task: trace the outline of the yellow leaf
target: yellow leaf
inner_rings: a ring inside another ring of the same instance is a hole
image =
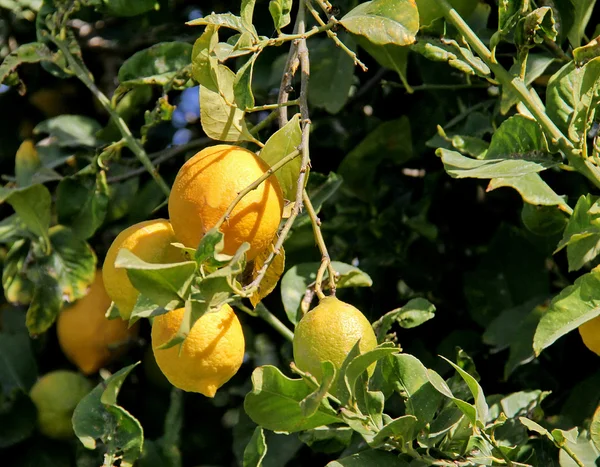
[[[276,286],[284,270],[285,264],[285,252],[282,246],[279,254],[275,256],[268,268],[264,277],[259,286],[257,291],[249,298],[254,308],[263,298],[264,298],[272,292]],[[267,248],[255,258],[252,271],[252,281],[257,277],[260,270],[265,263],[272,250],[272,246]]]

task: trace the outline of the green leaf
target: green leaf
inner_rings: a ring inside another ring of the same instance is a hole
[[[552,64],[555,58],[552,55],[544,53],[538,53],[531,52],[527,56],[525,75],[524,81],[526,85],[530,85],[545,72],[548,67]],[[502,95],[500,105],[500,111],[502,115],[506,115],[513,106],[520,102],[520,99],[511,86],[502,86]],[[510,69],[510,74],[515,75],[520,74],[520,69],[521,63],[517,61]]]
[[[453,401],[463,414],[468,418],[470,423],[474,426],[478,426],[478,413],[475,406],[455,397],[447,383],[440,375],[431,369],[427,369],[428,380],[436,390]]]
[[[493,178],[490,182],[486,191],[492,191],[501,187],[511,187],[518,191],[524,202],[538,206],[560,206],[567,211],[570,210],[563,197],[559,196],[536,172],[516,177],[509,177]]]
[[[29,393],[29,391],[37,379],[38,371],[36,361],[31,347],[30,340],[26,333],[21,332],[14,334],[10,334],[7,332],[0,332],[0,394],[7,396],[15,390],[18,390],[24,393]]]
[[[21,94],[25,92],[25,87],[16,74],[15,71],[20,65],[25,63],[52,62],[57,61],[57,55],[53,54],[47,46],[38,42],[34,42],[21,45],[15,50],[8,54],[0,64],[0,85],[5,84],[13,86],[19,86]]]
[[[240,15],[242,23],[247,30],[252,30],[253,26],[253,14],[256,0],[242,0],[241,5],[241,11]]]
[[[457,152],[439,148],[435,153],[441,158],[447,173],[454,178],[479,178],[483,179],[515,177],[542,171],[555,166],[559,165],[559,161],[548,158],[539,159],[538,157],[532,156],[515,159],[489,159],[479,160],[466,157]]]
[[[210,91],[218,93],[219,86],[218,79],[218,59],[213,53],[219,41],[218,30],[218,26],[208,25],[205,29],[201,36],[195,41],[192,52],[192,75],[195,80]]]
[[[191,21],[185,24],[192,26],[202,26],[215,25],[233,29],[241,33],[250,33],[253,39],[257,41],[258,36],[254,27],[252,24],[247,24],[247,21],[243,21],[241,17],[233,15],[232,13],[217,14],[213,13]]]
[[[332,40],[325,38],[311,46],[310,60],[311,64],[310,70],[311,78],[309,82],[308,99],[311,106],[324,109],[331,114],[337,114],[344,106],[348,100],[351,87],[354,81],[354,61],[342,48],[337,46]],[[354,40],[347,34],[340,34],[339,39],[350,48],[355,48]]]
[[[4,260],[2,275],[2,282],[5,298],[9,303],[20,304],[27,304],[31,302],[35,286],[27,276],[27,271],[25,266],[31,247],[31,242],[22,239],[16,241],[9,250]]]
[[[252,80],[254,64],[259,54],[255,53],[248,60],[238,71],[235,77],[233,86],[235,99],[235,102],[238,108],[245,110],[254,107],[254,96],[252,90]]]
[[[366,200],[373,196],[373,190],[369,189],[376,181],[379,166],[385,161],[391,160],[394,164],[401,165],[413,157],[411,130],[409,119],[405,116],[399,119],[383,122],[372,131],[353,149],[347,154],[340,164],[338,172],[344,180],[344,186],[350,189],[359,199]]]
[[[555,41],[558,33],[553,15],[553,10],[549,7],[546,6],[535,9],[520,19],[515,32],[515,44],[521,47],[533,47],[537,44],[541,44],[546,40]]]
[[[0,204],[6,201],[11,205],[25,226],[35,235],[41,237],[46,245],[46,251],[49,247],[49,235],[48,231],[50,223],[51,213],[51,196],[49,191],[44,185],[34,185],[20,189],[8,189],[0,186]]]
[[[93,282],[96,274],[97,259],[95,253],[87,242],[74,236],[70,229],[60,225],[50,228],[50,242],[52,246],[52,252],[40,265],[57,280],[61,289],[63,299],[68,302],[83,298],[87,293],[89,285]],[[36,271],[36,276],[44,276],[44,271]],[[35,282],[42,278],[34,277]]]
[[[479,428],[484,428],[488,413],[488,406],[482,389],[476,379],[463,369],[446,358],[442,356],[442,358],[455,368],[455,369],[468,386],[470,391],[474,398],[475,402],[475,407],[477,414],[477,420]]]
[[[418,420],[414,415],[404,415],[389,422],[378,432],[369,444],[371,447],[376,448],[382,446],[386,443],[387,439],[391,437],[403,444],[411,441],[416,437]]]
[[[529,159],[541,158],[547,155],[548,149],[546,139],[538,123],[521,115],[515,115],[505,120],[493,134],[488,150],[485,156],[485,160],[504,159]]]
[[[162,42],[137,52],[127,59],[119,69],[118,76],[119,82],[124,86],[158,85],[163,86],[167,85],[180,70],[191,63],[192,47],[190,44],[183,42]]]
[[[564,66],[550,78],[546,93],[546,110],[549,116],[557,125],[573,141],[585,145],[588,128],[591,124],[590,118],[597,107],[597,102],[594,97],[597,93],[598,83],[600,79],[600,56],[591,60],[582,67],[576,67],[572,61]]]
[[[195,259],[198,264],[201,264],[205,262],[215,266],[220,266],[231,259],[231,257],[221,253],[224,247],[224,234],[220,231],[214,228],[212,228],[203,236],[195,252]]]
[[[575,63],[576,67],[581,67],[591,60],[599,56],[600,56],[600,42],[598,37],[596,37],[587,44],[583,46],[575,48],[573,51],[573,59]]]
[[[395,44],[379,45],[375,45],[364,38],[360,36],[356,36],[357,43],[361,47],[382,66],[396,72],[408,92],[413,92],[407,80],[406,76],[407,72],[408,56],[410,51],[409,47],[394,45]]]
[[[542,317],[536,330],[533,342],[533,348],[536,356],[562,336],[576,329],[582,324],[600,315],[600,272],[593,271],[579,277],[574,284],[563,289],[551,302],[546,313]]]
[[[191,261],[169,264],[163,264],[149,263],[142,260],[129,250],[121,248],[114,263],[116,268],[125,268],[129,279],[133,285],[141,294],[154,301],[158,306],[168,309],[175,309],[185,302],[185,295],[193,279],[197,266],[196,262]]]
[[[267,452],[267,445],[263,429],[260,427],[256,427],[252,436],[244,451],[243,463],[243,467],[260,467],[263,465],[263,461]]]
[[[335,453],[339,452],[348,446],[352,440],[353,430],[348,426],[323,426],[299,433],[299,437],[302,442],[310,447],[314,452]]]
[[[322,374],[319,387],[300,402],[300,404],[304,417],[310,417],[316,414],[323,400],[326,396],[336,378],[336,370],[334,365],[329,361],[325,361],[321,363]]]
[[[556,429],[552,431],[552,435],[556,438],[556,432],[561,432],[570,436],[563,436],[565,440],[564,443],[569,447],[571,452],[575,455],[581,464],[585,466],[589,465],[594,466],[600,456],[600,452],[584,433],[578,434],[578,428],[574,428],[567,432]],[[576,463],[571,456],[563,448],[559,452],[559,462],[561,467],[579,467],[580,464]]]
[[[399,459],[398,455],[393,453],[379,450],[369,449],[328,463],[326,467],[398,467],[409,467],[409,464],[403,460]]]
[[[127,17],[136,16],[152,10],[158,5],[157,0],[137,0],[133,2],[129,0],[102,0],[103,4],[110,13],[117,16]]]
[[[597,0],[571,0],[574,16],[574,22],[568,34],[569,41],[574,48],[581,46],[581,41],[585,33],[586,27],[591,18],[591,15]]]
[[[562,238],[557,247],[555,253],[559,251],[566,246],[569,266],[569,271],[578,270],[590,261],[594,260],[600,252],[600,211],[598,211],[598,202],[596,198],[588,194],[579,198],[572,215],[569,219]]]
[[[600,405],[595,411],[592,418],[590,425],[590,436],[591,440],[596,448],[596,449],[600,451]]]
[[[291,18],[291,9],[293,4],[293,0],[271,0],[269,3],[269,10],[273,19],[274,25],[278,33],[280,33],[282,28],[290,24]]]
[[[96,137],[96,133],[101,130],[101,125],[94,119],[81,115],[60,115],[47,120],[38,124],[34,129],[34,134],[46,133],[56,140],[57,144],[62,147],[78,146],[97,147],[100,143]]]
[[[421,298],[416,298],[410,300],[407,304],[400,308],[390,311],[373,323],[373,327],[380,342],[382,341],[394,323],[398,323],[402,328],[409,329],[416,327],[435,317],[435,306],[425,299]]]
[[[316,414],[310,417],[304,417],[299,403],[313,391],[302,379],[291,379],[286,377],[274,366],[263,366],[255,369],[252,375],[253,390],[247,394],[244,403],[244,408],[249,417],[261,427],[274,431],[291,433],[306,430],[320,426],[338,422],[335,412],[324,399]]]
[[[249,132],[244,118],[245,112],[234,105],[235,97],[233,88],[235,79],[235,75],[230,69],[223,65],[219,65],[218,74],[219,93],[214,92],[207,88],[201,85],[200,90],[201,124],[206,135],[213,139],[232,142],[239,141],[255,141],[255,139]]]
[[[0,221],[0,243],[9,244],[24,237],[26,229],[25,225],[17,214],[13,214]]]
[[[303,315],[301,306],[307,287],[315,281],[320,262],[313,263],[301,263],[293,266],[286,272],[281,280],[281,294],[284,307],[289,320],[296,325]],[[372,284],[372,279],[366,273],[355,267],[341,262],[333,261],[332,266],[338,274],[337,288],[354,287],[370,287]],[[327,271],[324,276],[324,284],[328,276]]]
[[[33,178],[35,174],[42,166],[41,162],[34,144],[33,140],[27,139],[20,145],[15,157],[15,174],[16,182],[18,187],[24,187],[33,184]]]
[[[39,278],[35,281],[35,288],[31,303],[27,311],[26,320],[26,326],[31,336],[37,336],[47,331],[55,321],[63,305],[62,292],[61,288],[57,280],[48,274],[41,274]]]
[[[272,166],[288,155],[295,151],[301,144],[302,131],[300,125],[300,114],[296,114],[280,129],[273,134],[267,141],[258,155],[270,166]],[[284,199],[295,200],[301,165],[301,157],[297,157],[278,170],[275,175],[283,192]]]
[[[473,54],[470,49],[460,46],[456,41],[444,38],[438,39],[425,37],[409,47],[414,51],[433,61],[447,62],[452,67],[468,75],[486,77],[491,74],[489,67],[478,57]]]
[[[408,0],[373,0],[360,4],[341,18],[340,22],[342,26],[351,33],[364,37],[374,44],[380,45],[393,44],[401,46],[413,43],[419,28],[418,12],[415,2]]]
[[[441,395],[432,385],[429,381],[427,370],[423,364],[414,356],[407,354],[396,354],[384,359],[382,363],[382,370],[384,378],[388,381],[404,400],[407,414],[416,416],[418,423],[418,430],[433,420],[441,401]]]
[[[78,176],[66,177],[59,183],[56,193],[57,198],[56,207],[59,222],[70,227],[76,237],[84,239],[91,237],[102,224],[106,215],[109,200],[108,187],[104,172],[100,172],[95,176]]]
[[[101,383],[78,403],[73,415],[73,427],[76,435],[87,449],[95,449],[98,441],[103,442],[106,448],[104,462],[108,465],[112,465],[119,457],[121,467],[131,467],[142,452],[144,439],[143,430],[138,420],[123,408],[117,405],[117,397],[125,378],[139,362],[120,370]]]
[[[373,349],[357,356],[350,361],[343,372],[340,370],[339,377],[345,379],[350,394],[355,394],[355,386],[359,377],[371,367],[376,362],[389,356],[399,352],[399,348],[395,344],[388,342],[379,345]]]

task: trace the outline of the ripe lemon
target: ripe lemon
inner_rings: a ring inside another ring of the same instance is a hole
[[[590,320],[579,326],[579,331],[583,341],[586,347],[593,352],[600,356],[600,315]]]
[[[208,397],[214,397],[216,391],[238,371],[243,361],[245,342],[240,322],[230,306],[226,304],[218,311],[204,314],[194,325],[182,345],[181,352],[178,345],[167,349],[159,349],[158,347],[168,342],[178,331],[184,315],[184,308],[178,309],[156,317],[153,324],[151,335],[153,352],[158,366],[171,384],[185,391],[201,393]]]
[[[110,305],[111,301],[104,288],[101,271],[97,271],[94,281],[91,285],[87,295],[62,311],[58,316],[57,325],[57,331],[59,344],[64,354],[85,374],[92,374],[121,354],[125,349],[129,340],[137,334],[138,325],[128,329],[128,323],[120,319],[107,320],[105,314]]]
[[[217,145],[203,149],[185,163],[180,169],[173,184],[168,205],[170,219],[177,238],[186,246],[196,248],[204,234],[215,225],[241,190],[248,186],[268,170],[269,166],[251,151],[233,145]],[[251,246],[246,256],[250,260],[254,258],[271,243],[281,220],[283,207],[283,195],[277,179],[273,176],[242,198],[220,230],[224,235],[224,253],[232,256],[243,242],[248,242]]]
[[[296,327],[293,342],[293,349],[294,361],[298,368],[313,375],[319,380],[322,376],[321,362],[329,360],[339,370],[346,357],[356,343],[360,339],[359,348],[362,354],[376,347],[377,340],[371,324],[359,310],[351,305],[341,301],[335,297],[331,296],[321,299],[319,305],[302,317]],[[369,377],[373,374],[375,363],[368,370]]]
[[[91,391],[93,386],[84,376],[78,373],[64,370],[58,370],[46,374],[35,383],[30,392],[30,396],[38,411],[38,427],[41,433],[53,439],[67,439],[73,436],[72,418],[73,412],[79,401]]]
[[[115,238],[108,251],[103,265],[102,274],[106,291],[119,310],[122,319],[129,319],[138,297],[139,293],[130,282],[126,270],[122,268],[115,268],[114,264],[118,253],[123,248],[127,249],[143,260],[150,263],[169,263],[180,262],[184,259],[180,250],[170,244],[177,242],[171,225],[167,220],[159,219],[137,223],[124,230]]]

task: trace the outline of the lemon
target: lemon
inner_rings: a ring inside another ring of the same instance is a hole
[[[590,320],[579,326],[579,331],[583,341],[586,347],[593,352],[600,356],[600,315]]]
[[[299,369],[310,373],[319,380],[322,376],[321,361],[331,361],[338,371],[349,353],[360,338],[359,348],[362,354],[376,347],[377,341],[373,328],[365,316],[356,308],[351,305],[341,301],[335,297],[331,296],[321,299],[319,305],[305,315],[296,326],[293,342],[293,352],[295,363]],[[375,369],[375,363],[367,369],[370,377]]]
[[[171,384],[185,391],[201,393],[208,397],[214,397],[216,391],[238,371],[243,361],[245,344],[241,324],[230,306],[225,303],[219,311],[207,313],[197,320],[181,347],[177,346],[166,349],[157,348],[169,341],[177,332],[184,317],[184,308],[178,309],[156,317],[152,326],[151,339],[156,362]]]
[[[167,263],[182,262],[184,258],[180,250],[170,244],[177,242],[171,225],[167,220],[157,219],[138,223],[129,227],[121,232],[115,239],[108,250],[103,266],[102,273],[106,291],[119,310],[122,319],[129,319],[138,297],[139,293],[130,282],[125,268],[115,268],[114,264],[119,251],[124,248],[129,250],[141,259],[150,263]]]
[[[101,271],[97,271],[95,278],[89,289],[87,295],[62,311],[59,315],[57,321],[57,332],[59,345],[66,356],[73,363],[85,374],[91,374],[96,372],[124,352],[127,343],[137,334],[137,324],[128,330],[128,323],[118,318],[109,321],[104,315],[112,302],[105,290]]]
[[[170,219],[177,238],[186,246],[196,248],[204,234],[214,226],[225,212],[238,193],[264,174],[270,167],[252,151],[230,145],[216,145],[204,149],[188,160],[180,169],[173,184],[168,206]],[[246,257],[250,260],[272,243],[282,217],[283,205],[283,195],[277,179],[273,176],[242,198],[220,230],[224,235],[224,253],[232,256],[243,242],[247,242],[251,245]]]
[[[79,401],[91,391],[94,386],[82,375],[73,371],[57,370],[43,376],[35,383],[30,392],[30,396],[38,411],[38,427],[41,433],[48,437],[55,439],[68,439],[74,435],[71,419],[73,412]]]

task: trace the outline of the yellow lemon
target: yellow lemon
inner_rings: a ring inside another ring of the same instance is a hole
[[[73,412],[79,401],[91,391],[93,386],[83,375],[71,371],[59,370],[45,374],[35,383],[30,392],[30,396],[37,409],[38,419],[38,427],[41,433],[53,439],[67,439],[73,436],[72,418]]]
[[[321,299],[319,305],[302,317],[296,327],[293,342],[293,349],[294,361],[298,368],[313,375],[319,380],[322,375],[321,362],[330,360],[339,371],[346,357],[356,343],[360,339],[359,348],[362,354],[376,347],[377,341],[373,328],[365,316],[356,308],[351,305],[341,301],[335,297],[330,296]],[[375,366],[374,364],[368,368],[369,377],[373,373]]]
[[[59,315],[57,321],[57,332],[59,344],[64,354],[85,374],[93,374],[124,352],[127,343],[137,334],[138,325],[135,325],[129,329],[126,321],[119,319],[109,320],[104,316],[110,305],[111,301],[104,288],[101,271],[97,271],[94,281],[91,285],[87,295],[62,311]]]
[[[210,397],[238,371],[243,361],[245,344],[241,324],[230,306],[225,304],[219,311],[205,314],[195,323],[182,345],[181,352],[178,345],[164,350],[157,348],[169,341],[178,331],[184,315],[184,308],[178,309],[156,317],[152,326],[152,346],[156,362],[171,384],[185,391],[200,393]]]
[[[118,253],[123,248],[129,250],[144,261],[151,263],[171,263],[183,261],[184,258],[180,250],[170,244],[177,242],[171,225],[167,220],[159,219],[141,222],[131,226],[124,230],[115,238],[108,251],[103,265],[102,274],[106,291],[119,310],[122,319],[129,319],[138,297],[139,293],[130,282],[126,270],[122,268],[115,268],[114,264]]]
[[[270,167],[252,151],[230,145],[216,145],[204,149],[188,160],[180,169],[173,185],[168,205],[170,219],[177,238],[186,246],[196,248],[204,234],[215,225],[241,190],[245,188],[265,173]],[[220,230],[224,235],[224,253],[232,255],[244,241],[251,245],[246,257],[250,260],[272,243],[282,217],[283,205],[282,191],[276,178],[272,176],[255,189],[242,198]]]
[[[579,326],[579,331],[583,341],[586,347],[593,352],[600,356],[600,315],[590,320]]]

